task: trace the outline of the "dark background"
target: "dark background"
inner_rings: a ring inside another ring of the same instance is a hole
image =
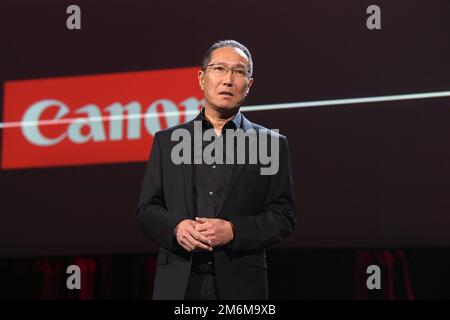
[[[223,2],[201,1],[27,1],[7,0],[0,3],[0,83],[11,80],[199,66],[205,50],[216,40],[232,38],[244,43],[254,55],[255,83],[245,105],[254,105],[441,91],[450,90],[450,1],[231,1]],[[303,108],[288,110],[247,112],[248,119],[270,128],[279,128],[289,139],[294,170],[294,180],[298,210],[298,226],[293,235],[273,250],[281,262],[273,268],[283,273],[283,252],[303,256],[302,260],[341,266],[352,280],[354,269],[346,268],[360,252],[351,250],[394,250],[400,248],[423,258],[414,261],[424,261],[434,253],[435,265],[449,264],[448,251],[450,244],[450,125],[450,97],[433,99]],[[132,163],[0,171],[0,255],[8,259],[8,269],[22,257],[43,257],[121,254],[151,254],[157,248],[144,238],[135,221],[135,211],[146,162]],[[66,28],[66,7],[74,3],[81,7],[82,30],[71,31]],[[371,3],[381,6],[382,30],[368,30],[366,9]],[[301,263],[307,274],[319,270],[313,262],[310,269]],[[423,284],[431,274],[417,271]],[[292,297],[315,297],[312,290]],[[348,297],[335,285],[335,297]],[[446,289],[435,296],[445,296],[450,292]],[[348,290],[350,297],[354,291],[351,285]]]

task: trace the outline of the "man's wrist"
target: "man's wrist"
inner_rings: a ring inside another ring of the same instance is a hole
[[[230,243],[234,238],[234,226],[232,222],[231,221],[227,221],[230,227],[231,231],[231,238]]]

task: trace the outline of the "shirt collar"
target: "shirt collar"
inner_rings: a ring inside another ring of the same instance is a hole
[[[223,130],[226,129],[232,128],[233,129],[241,128],[242,120],[242,115],[240,111],[238,111],[238,113],[230,120],[224,125]],[[203,107],[199,115],[198,119],[202,121],[202,124],[204,129],[208,129],[213,127],[211,123],[209,122],[204,113],[205,111],[205,107]]]

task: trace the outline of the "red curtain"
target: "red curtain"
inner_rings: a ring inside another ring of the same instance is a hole
[[[366,251],[356,251],[355,280],[355,299],[360,300],[374,299],[389,300],[401,299],[404,300],[414,300],[414,295],[411,284],[409,266],[404,250],[395,250],[391,251],[387,250],[366,250]],[[381,289],[367,289],[367,279],[371,274],[366,272],[369,265],[375,265],[379,267],[381,271]]]

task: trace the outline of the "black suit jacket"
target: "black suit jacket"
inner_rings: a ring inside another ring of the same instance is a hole
[[[279,242],[292,232],[296,222],[293,186],[287,138],[249,121],[243,116],[242,127],[245,131],[249,129],[264,130],[270,135],[279,135],[279,169],[276,175],[260,175],[259,165],[235,165],[228,179],[219,208],[217,217],[231,221],[234,227],[234,240],[226,246],[215,247],[213,253],[217,285],[220,299],[268,299],[267,267],[265,249]],[[195,218],[192,176],[192,165],[175,165],[171,160],[171,149],[179,141],[171,141],[171,133],[178,128],[187,129],[193,137],[194,127],[194,120],[159,132],[155,134],[151,153],[144,176],[137,213],[137,219],[146,236],[160,246],[158,257],[154,288],[154,299],[184,299],[190,272],[192,254],[183,249],[177,242],[174,233],[175,226],[184,219],[191,219]]]

